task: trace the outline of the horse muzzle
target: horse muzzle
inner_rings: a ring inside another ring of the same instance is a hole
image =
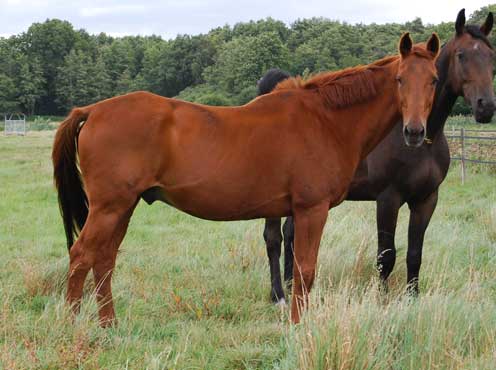
[[[426,134],[425,126],[420,123],[413,124],[409,123],[404,126],[403,133],[404,138],[407,146],[417,147],[421,146],[424,141]]]
[[[478,98],[473,104],[473,109],[475,120],[479,123],[489,123],[493,116],[496,106],[493,98]]]

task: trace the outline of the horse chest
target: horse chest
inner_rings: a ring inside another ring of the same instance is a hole
[[[433,156],[426,155],[414,165],[406,166],[402,172],[401,176],[397,176],[397,182],[396,186],[404,195],[406,200],[419,197],[426,197],[436,190],[445,178],[447,171],[447,167]]]

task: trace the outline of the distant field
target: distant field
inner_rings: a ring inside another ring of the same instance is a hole
[[[27,137],[0,137],[0,369],[253,369],[493,369],[496,362],[496,176],[486,166],[469,167],[468,181],[462,187],[456,163],[441,190],[439,204],[426,236],[420,285],[422,294],[418,301],[404,298],[407,213],[406,206],[401,211],[397,235],[398,259],[387,297],[378,292],[374,260],[376,247],[375,208],[373,203],[346,203],[331,212],[319,255],[319,270],[311,308],[300,325],[290,326],[286,309],[282,311],[270,303],[267,259],[262,237],[263,221],[235,222],[208,222],[191,217],[162,204],[147,205],[142,202],[136,209],[118,259],[113,285],[119,326],[106,330],[98,328],[92,286],[88,283],[82,313],[73,324],[64,302],[65,282],[68,260],[63,230],[52,182],[50,154],[54,131],[29,132]]]

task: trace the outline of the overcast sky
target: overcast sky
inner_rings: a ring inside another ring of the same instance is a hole
[[[466,8],[467,16],[489,2],[477,0],[415,0],[411,1],[399,0],[308,0],[301,1],[291,0],[254,0],[246,1],[224,0],[150,0],[108,0],[104,1],[84,0],[0,0],[0,36],[7,36],[23,32],[34,22],[42,22],[49,18],[57,18],[70,21],[76,28],[83,28],[92,33],[104,32],[113,36],[157,34],[169,39],[179,34],[195,34],[204,33],[215,27],[244,21],[261,19],[269,16],[289,24],[299,18],[322,17],[354,23],[371,23],[404,22],[420,16],[425,23],[438,23],[442,21],[454,21],[457,13],[462,7]]]

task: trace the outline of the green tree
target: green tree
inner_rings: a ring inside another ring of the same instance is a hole
[[[148,45],[144,52],[143,63],[143,67],[140,75],[143,82],[143,88],[158,94],[165,95],[166,89],[165,91],[164,85],[165,73],[162,68],[162,55],[169,46],[166,42]]]
[[[18,104],[16,100],[17,90],[14,83],[13,79],[8,76],[4,74],[0,73],[0,113],[6,113],[18,111]]]
[[[40,64],[45,82],[44,94],[41,99],[42,103],[40,113],[54,113],[58,112],[55,81],[56,81],[59,68],[64,62],[65,57],[73,48],[77,38],[77,34],[69,22],[56,19],[48,20],[43,23],[35,23],[29,27],[28,31],[21,36],[22,44],[25,45],[25,52],[29,58],[36,58]]]
[[[475,11],[469,16],[468,23],[471,24],[482,25],[484,22],[489,12],[492,12],[494,16],[495,14],[496,16],[496,4],[489,4],[491,5],[484,6],[479,9]]]
[[[132,77],[129,69],[126,69],[119,77],[116,84],[114,94],[119,95],[125,94],[134,90],[134,81]]]
[[[193,87],[189,87],[183,90],[177,97],[178,98],[184,100],[198,103],[202,104],[218,106],[226,106],[233,105],[232,101],[226,94],[211,86],[206,84],[201,84]]]
[[[288,65],[289,54],[287,49],[276,33],[265,33],[255,37],[238,37],[224,44],[219,53],[217,59],[216,64],[210,67],[205,70],[205,79],[209,85],[216,86],[234,96],[240,94],[246,89],[256,87],[256,82],[268,69],[276,67],[285,69]],[[244,101],[246,98],[240,99],[240,101]]]
[[[45,80],[40,62],[35,58],[28,59],[27,55],[21,55],[18,61],[19,65],[16,84],[17,83],[18,88],[17,95],[17,100],[20,104],[22,108],[22,111],[29,115],[33,115],[35,112],[35,107],[40,101],[44,93]]]
[[[467,23],[476,25],[480,26],[480,25],[484,24],[485,21],[489,12],[492,12],[494,16],[495,14],[496,16],[496,4],[492,4],[490,5],[481,7],[480,9],[471,14],[469,18]],[[493,45],[496,45],[496,33],[494,29],[493,30],[489,35],[488,37]]]
[[[232,30],[233,37],[255,37],[261,35],[261,34],[274,33],[285,43],[289,37],[290,31],[284,22],[276,20],[270,17],[256,21],[252,21],[240,23],[235,24]]]
[[[58,71],[58,77],[56,82],[57,92],[57,98],[56,102],[59,104],[60,108],[66,111],[75,106],[84,106],[97,101],[99,97],[95,91],[100,87],[99,82],[95,77],[94,61],[89,57],[80,51],[72,50],[66,57],[63,64]]]
[[[106,65],[101,55],[97,56],[95,63],[91,59],[86,60],[90,63],[87,67],[88,72],[87,75],[87,84],[88,94],[91,98],[92,101],[98,101],[113,96],[114,92],[112,89],[112,85],[110,76],[107,70]]]

